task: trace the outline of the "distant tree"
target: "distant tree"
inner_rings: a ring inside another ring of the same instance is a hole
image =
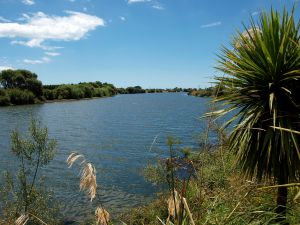
[[[0,82],[3,88],[8,89],[6,88],[11,88],[15,87],[12,85],[14,84],[13,79],[15,75],[15,71],[13,70],[3,70],[0,74]]]
[[[37,76],[36,74],[26,70],[5,70],[0,73],[0,82],[3,87],[3,88],[8,89],[14,88],[18,88],[23,90],[26,89],[32,92],[37,97],[43,96],[42,95],[42,90],[43,90],[41,81],[37,80]]]
[[[0,106],[6,106],[10,105],[10,99],[6,91],[2,89],[0,89]]]
[[[27,90],[23,90],[15,88],[13,89],[6,90],[9,97],[11,103],[15,105],[31,104],[35,103],[35,96],[31,91]]]

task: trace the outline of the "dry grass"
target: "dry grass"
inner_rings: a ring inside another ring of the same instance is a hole
[[[34,220],[38,221],[39,224],[44,225],[49,225],[42,220],[36,216],[30,213],[26,214],[23,214],[17,218],[16,222],[15,220],[15,225],[26,225],[30,220]]]
[[[29,218],[29,215],[22,214],[20,217],[19,216],[15,222],[15,225],[24,225],[28,222]]]
[[[178,192],[175,189],[174,191],[174,196],[172,195],[168,198],[167,202],[168,204],[168,206],[169,218],[171,215],[174,219],[175,218],[177,213],[178,216],[180,207],[180,201]],[[176,210],[176,213],[175,212]]]
[[[96,170],[94,166],[90,163],[87,163],[84,156],[80,154],[76,153],[71,153],[67,159],[67,163],[70,169],[74,163],[78,160],[81,159],[81,161],[79,165],[82,166],[80,177],[80,189],[81,191],[85,191],[90,198],[91,202],[96,196],[97,185],[96,176]]]
[[[81,163],[85,162],[85,159],[83,155],[76,153],[71,153],[68,157],[67,159],[67,163],[70,169],[74,163],[80,158],[84,158],[83,159]]]
[[[85,191],[90,198],[91,202],[95,197],[96,199],[97,189],[97,181],[96,170],[92,163],[87,162],[84,156],[80,154],[76,153],[71,153],[67,159],[67,164],[69,165],[69,169],[77,160],[81,159],[80,166],[81,166],[80,181],[80,185],[79,183],[80,189],[81,191]],[[96,224],[99,225],[108,225],[110,220],[110,214],[105,210],[103,206],[99,207],[97,207],[95,211]]]
[[[98,225],[109,225],[110,218],[110,214],[102,207],[98,207],[95,211],[96,223]]]
[[[90,163],[86,163],[82,171],[80,181],[80,190],[86,191],[88,196],[90,196],[91,202],[96,196],[97,183],[96,180],[96,170],[94,166]]]

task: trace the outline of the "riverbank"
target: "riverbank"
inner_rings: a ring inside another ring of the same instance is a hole
[[[263,189],[263,187],[272,186],[273,182],[260,183],[255,180],[249,180],[243,176],[240,170],[235,165],[233,155],[225,149],[217,149],[210,151],[204,151],[200,153],[195,153],[189,157],[193,160],[198,174],[190,181],[185,194],[186,199],[194,221],[198,224],[230,224],[234,225],[255,224],[275,224],[276,215],[274,206],[276,203],[276,188],[269,188]],[[137,208],[128,213],[122,215],[120,219],[128,225],[162,225],[158,218],[166,222],[168,218],[173,219],[170,216],[170,210],[169,200],[170,194],[167,192],[157,196],[157,200],[145,206]],[[289,213],[287,219],[290,224],[300,224],[300,199],[296,200],[294,198],[297,193],[297,189],[291,188],[291,194],[289,195],[288,204]],[[159,175],[152,172],[152,179]]]

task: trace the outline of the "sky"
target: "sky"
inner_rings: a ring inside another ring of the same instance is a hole
[[[171,0],[0,0],[0,70],[9,68],[18,69],[26,69],[36,73],[41,81],[45,84],[54,84],[98,81],[112,83],[118,87],[123,87],[139,85],[145,88],[200,87],[208,87],[218,73],[214,68],[217,64],[217,56],[222,45],[228,46],[236,30],[243,31],[242,22],[247,23],[251,17],[258,18],[261,11],[268,11],[272,6],[276,9],[282,10],[285,5],[290,10],[295,0]],[[299,19],[299,8],[296,13]]]

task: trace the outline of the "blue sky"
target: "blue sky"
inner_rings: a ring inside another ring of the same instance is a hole
[[[207,1],[195,0],[32,0],[0,0],[0,68],[20,68],[30,70],[38,74],[39,78],[44,84],[75,83],[82,81],[98,81],[109,82],[121,87],[140,85],[146,88],[185,87],[207,87],[216,73],[214,67],[221,44],[227,45],[236,29],[241,29],[241,21],[247,22],[251,15],[256,18],[261,10],[269,10],[271,6],[281,10],[285,5],[290,9],[295,0],[211,0]]]

